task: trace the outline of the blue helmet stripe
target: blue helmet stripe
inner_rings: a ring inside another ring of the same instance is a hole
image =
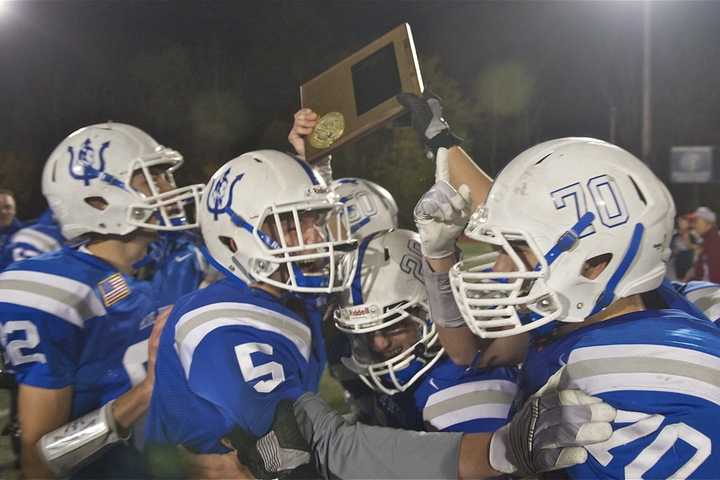
[[[318,185],[319,183],[314,173],[307,163],[305,161],[298,158],[292,155],[289,156],[294,159],[301,167],[303,169],[310,179],[313,185]]]
[[[351,286],[351,293],[353,305],[360,305],[364,303],[362,292],[361,278],[362,266],[364,260],[364,256],[369,245],[369,243],[381,232],[376,232],[363,239],[358,247],[357,264],[356,271]]]
[[[630,267],[637,254],[644,231],[644,227],[642,223],[638,223],[635,227],[627,250],[620,264],[609,280],[604,290],[598,299],[590,315],[591,316],[597,313],[608,306],[615,299],[615,289],[624,276],[627,271]]]
[[[357,232],[357,231],[370,222],[370,218],[369,217],[365,217],[364,219],[352,225],[350,229],[352,235],[353,234]]]

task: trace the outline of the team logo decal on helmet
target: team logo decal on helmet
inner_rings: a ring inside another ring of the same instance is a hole
[[[213,214],[214,220],[217,221],[220,214],[228,213],[231,209],[234,189],[237,184],[243,177],[244,173],[237,175],[230,184],[229,177],[232,168],[228,168],[223,176],[214,181],[210,188],[206,203],[208,211]]]
[[[104,154],[111,143],[108,141],[103,143],[98,151],[93,148],[91,139],[87,138],[83,143],[81,148],[76,153],[73,146],[68,146],[69,162],[69,171],[71,176],[76,179],[82,180],[86,186],[90,184],[90,181],[98,177],[100,173],[104,171],[105,167],[105,161]]]

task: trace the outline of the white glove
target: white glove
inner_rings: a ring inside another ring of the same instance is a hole
[[[455,190],[448,182],[441,180],[431,187],[421,198],[416,205],[414,211],[414,219],[421,238],[421,249],[424,256],[433,259],[444,258],[455,253],[456,240],[463,231],[468,221],[470,210],[470,191],[466,185],[461,185],[459,191]]]
[[[489,455],[491,467],[497,471],[522,477],[534,476],[542,472],[565,468],[586,462],[587,456],[585,446],[606,441],[612,434],[611,422],[615,419],[616,411],[613,407],[596,397],[590,396],[579,390],[557,390],[553,390],[539,393],[530,398],[510,422],[495,432],[491,439]]]

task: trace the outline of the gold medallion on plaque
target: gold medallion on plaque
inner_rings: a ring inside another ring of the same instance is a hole
[[[343,134],[345,126],[344,116],[339,112],[331,112],[322,116],[315,127],[309,138],[309,142],[314,148],[321,149],[327,148],[337,141]]]

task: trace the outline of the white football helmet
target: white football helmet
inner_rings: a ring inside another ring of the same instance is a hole
[[[398,206],[391,194],[385,188],[371,181],[359,178],[343,178],[332,181],[331,187],[339,196],[341,202],[346,204],[348,208],[351,233],[354,238],[359,240],[373,233],[398,227]]]
[[[349,236],[346,208],[303,160],[277,151],[264,150],[246,153],[226,163],[211,177],[202,199],[198,215],[203,238],[216,267],[236,276],[246,283],[263,282],[289,291],[327,293],[342,291],[349,286],[354,274],[357,242]],[[329,220],[341,217],[345,219],[345,223]]]
[[[619,299],[655,289],[660,285],[665,274],[675,213],[673,200],[667,188],[640,160],[617,146],[591,138],[565,138],[540,144],[520,154],[505,167],[494,182],[485,204],[473,213],[465,233],[471,239],[492,244],[504,260],[487,269],[487,258],[468,258],[451,268],[450,277],[454,295],[464,319],[475,334],[485,338],[509,336],[535,329],[556,320],[564,322],[581,322]],[[587,262],[598,265],[607,260],[607,266],[595,279],[589,279],[581,273]],[[529,251],[537,260],[537,265],[526,265],[520,252]]]
[[[161,192],[153,178],[152,168],[162,167],[167,182],[174,188],[173,172],[183,164],[183,157],[177,152],[160,145],[144,131],[129,125],[109,122],[82,128],[72,133],[57,146],[45,164],[42,180],[42,191],[66,238],[71,239],[90,232],[109,235],[126,235],[139,228],[168,231],[195,228],[198,223],[186,221],[185,207],[197,205],[203,188],[202,183]],[[142,173],[151,192],[149,196],[133,188],[130,182],[136,172]]]
[[[439,344],[436,329],[430,319],[426,293],[421,276],[422,257],[418,234],[407,230],[397,230],[385,232],[377,232],[362,240],[358,249],[358,265],[352,287],[343,297],[340,308],[336,309],[334,314],[336,327],[350,336],[352,357],[342,360],[349,369],[359,374],[362,380],[371,388],[391,395],[406,390],[440,359],[444,352]],[[375,335],[392,336],[399,333],[408,336],[398,342],[403,346],[386,343],[387,352],[378,352],[375,343]]]

